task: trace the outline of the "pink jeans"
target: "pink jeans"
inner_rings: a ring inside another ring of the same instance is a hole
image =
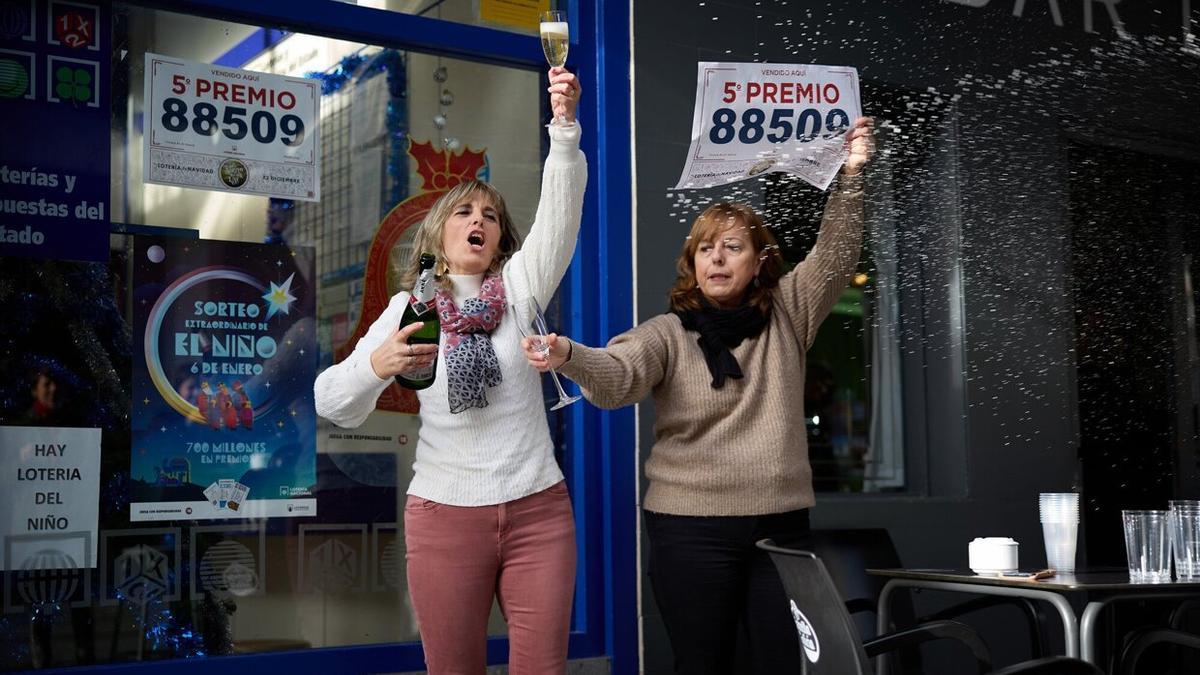
[[[509,672],[513,675],[561,675],[565,670],[576,561],[573,513],[564,481],[545,490],[501,505],[478,507],[454,507],[409,495],[405,506],[405,534],[408,584],[419,625],[429,675],[480,675],[485,672],[487,624],[493,600],[496,596],[508,624],[510,647]]]

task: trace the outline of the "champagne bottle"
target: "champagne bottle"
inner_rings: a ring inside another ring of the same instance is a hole
[[[419,260],[419,277],[410,295],[409,302],[402,316],[399,327],[403,328],[414,322],[424,322],[423,326],[408,337],[409,344],[429,344],[438,345],[440,334],[440,324],[434,300],[436,291],[434,270],[435,256],[429,253],[422,253]],[[418,370],[397,374],[395,379],[401,386],[415,390],[426,389],[435,381],[437,360],[436,355],[434,360],[428,367]]]

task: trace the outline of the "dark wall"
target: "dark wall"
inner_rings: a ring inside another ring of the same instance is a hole
[[[637,320],[663,312],[676,256],[694,214],[710,200],[733,197],[762,205],[763,182],[672,194],[689,142],[697,61],[761,61],[853,65],[863,81],[865,112],[912,126],[893,130],[880,142],[897,168],[888,187],[874,178],[869,201],[890,200],[898,241],[904,364],[905,428],[912,492],[900,495],[820,496],[812,517],[816,527],[887,527],[907,566],[966,567],[966,543],[975,536],[1004,535],[1018,539],[1025,567],[1044,564],[1036,493],[1081,488],[1092,499],[1079,462],[1081,421],[1077,364],[1075,210],[1105,211],[1106,200],[1152,211],[1185,197],[1179,184],[1152,197],[1110,179],[1101,190],[1081,190],[1077,146],[1124,147],[1144,158],[1173,156],[1190,168],[1200,159],[1200,129],[1189,119],[1200,104],[1200,54],[1184,50],[1179,3],[1115,5],[1128,38],[1121,36],[1101,3],[1093,3],[1092,32],[1085,31],[1083,3],[1060,3],[1063,26],[1057,26],[1046,2],[946,2],[911,0],[634,2]],[[646,673],[670,672],[669,648],[644,578]],[[1176,320],[1163,314],[1162,326],[1144,333],[1163,363],[1174,364]],[[641,406],[640,439],[643,459],[652,445],[653,405]],[[1157,423],[1160,446],[1179,440],[1168,410]],[[1196,488],[1194,458],[1189,473],[1175,476],[1174,494]],[[1019,637],[999,632],[997,651],[1020,655]],[[1084,528],[1113,528],[1111,503],[1101,522],[1085,522]],[[1120,308],[1091,298],[1089,310],[1115,314]],[[1172,487],[1150,488],[1164,506]],[[1190,224],[1175,222],[1174,240],[1183,239]],[[1114,277],[1121,276],[1120,262],[1105,259]],[[1166,388],[1182,376],[1174,371],[1163,375]],[[1146,293],[1173,292],[1165,281]],[[1138,246],[1136,231],[1121,236]],[[1154,181],[1144,172],[1128,181]],[[1131,453],[1130,438],[1117,452]]]

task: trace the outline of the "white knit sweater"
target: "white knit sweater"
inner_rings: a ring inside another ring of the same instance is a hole
[[[543,170],[541,194],[535,220],[521,249],[505,264],[502,272],[509,309],[491,337],[503,377],[502,384],[485,389],[489,406],[451,414],[449,410],[444,359],[438,360],[435,384],[418,392],[421,422],[413,478],[407,494],[454,506],[480,506],[504,503],[538,492],[564,479],[553,455],[539,374],[528,366],[520,348],[521,334],[515,322],[529,323],[529,297],[534,296],[545,307],[570,263],[579,230],[587,173],[586,159],[579,149],[579,124],[568,128],[550,126],[551,148]],[[393,379],[377,377],[370,363],[371,353],[396,329],[410,293],[403,291],[392,297],[390,304],[359,341],[350,357],[320,373],[314,386],[317,413],[340,427],[356,427],[375,409],[376,399]],[[457,302],[476,294],[483,276],[450,276]]]

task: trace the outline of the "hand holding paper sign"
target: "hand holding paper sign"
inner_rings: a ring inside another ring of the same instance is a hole
[[[854,176],[860,173],[874,153],[875,145],[873,134],[873,118],[859,117],[855,121],[846,139],[846,144],[849,154],[842,168],[842,174],[848,176]]]

